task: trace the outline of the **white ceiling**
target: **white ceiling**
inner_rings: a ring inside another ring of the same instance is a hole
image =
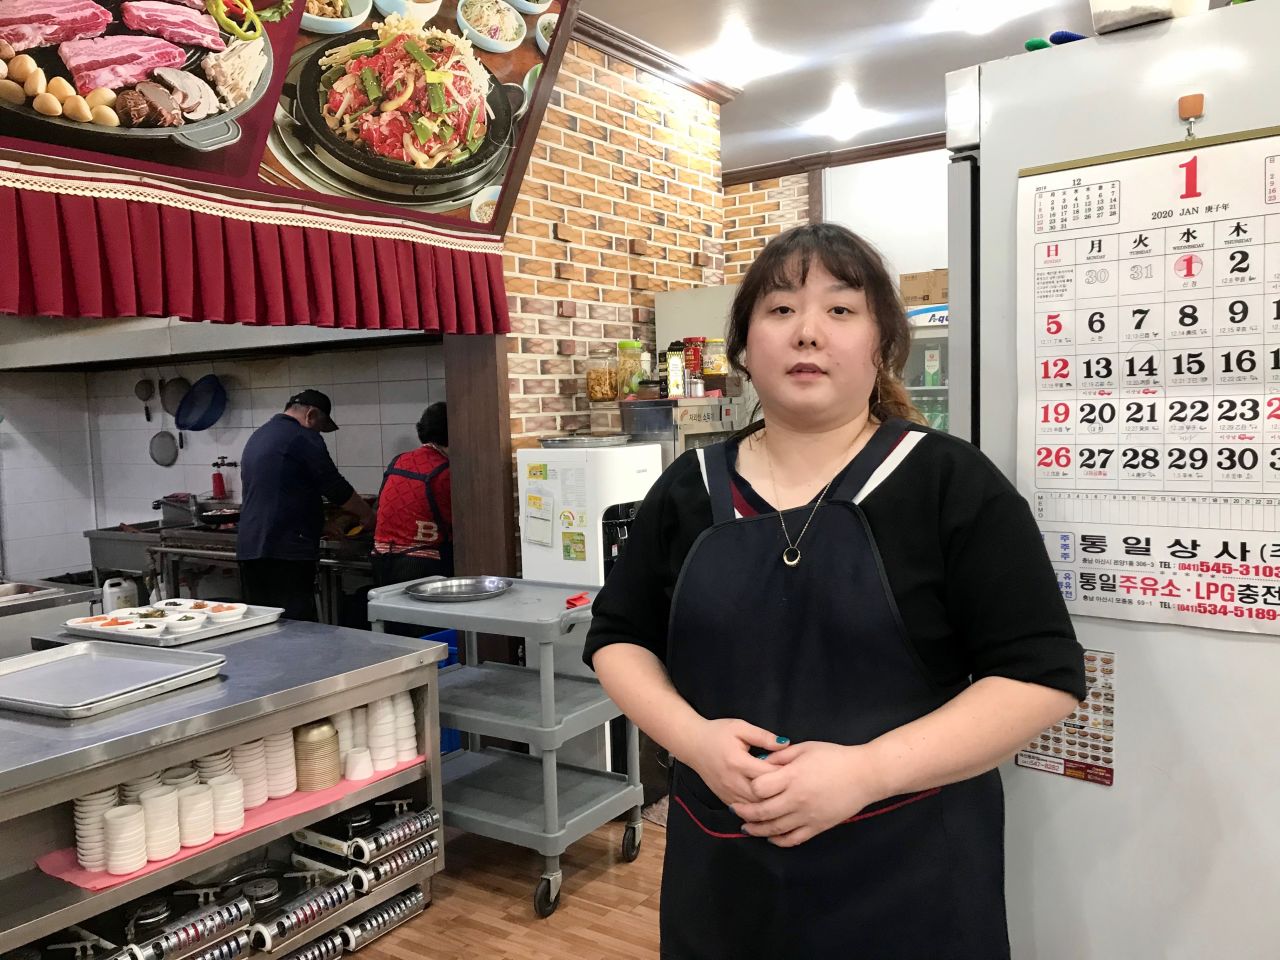
[[[951,6],[989,10],[993,7],[1033,10],[980,37],[959,31],[922,33],[918,22],[935,0],[647,0],[583,0],[581,10],[670,53],[681,63],[694,63],[698,53],[716,42],[727,19],[741,17],[757,43],[795,60],[792,69],[748,83],[740,96],[722,109],[722,164],[725,171],[833,150],[940,132],[944,129],[944,76],[949,70],[1022,53],[1024,40],[1064,29],[1093,34],[1088,0],[952,0]],[[852,83],[861,106],[888,114],[885,124],[842,141],[800,130],[801,123],[829,107],[833,90],[843,82]],[[1044,56],[1046,69],[1052,69],[1052,50],[1025,55]]]

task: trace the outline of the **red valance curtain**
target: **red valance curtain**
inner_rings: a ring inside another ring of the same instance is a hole
[[[62,317],[172,316],[206,322],[492,334],[510,330],[499,240],[444,231],[405,221],[380,220],[284,202],[211,194],[125,172],[101,173],[33,168],[0,160],[0,237],[8,238],[6,256],[0,257],[0,313]]]

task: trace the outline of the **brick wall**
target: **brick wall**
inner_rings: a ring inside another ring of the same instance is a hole
[[[516,205],[506,241],[505,272],[513,329],[508,338],[509,388],[513,446],[531,446],[540,435],[616,423],[616,410],[591,407],[586,400],[584,363],[593,344],[638,338],[654,351],[653,305],[655,292],[724,282],[723,239],[723,196],[720,180],[719,105],[576,41],[570,44]]]
[[[787,176],[731,186],[725,190],[724,235],[725,283],[736,283],[769,239],[786,229],[808,222],[809,192],[807,173]]]

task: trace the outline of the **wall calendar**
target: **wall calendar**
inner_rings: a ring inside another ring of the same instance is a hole
[[[1018,187],[1018,487],[1031,504],[1072,614],[1187,624],[1258,633],[1280,633],[1280,208],[1280,136],[1205,145],[1023,176]]]

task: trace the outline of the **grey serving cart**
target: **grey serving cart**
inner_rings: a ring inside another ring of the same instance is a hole
[[[590,605],[566,610],[566,599],[583,592],[581,587],[515,579],[503,595],[466,602],[427,602],[406,594],[406,589],[423,580],[391,585],[370,591],[367,611],[375,631],[383,631],[387,621],[458,630],[463,636],[467,664],[444,668],[439,679],[440,723],[468,734],[467,748],[442,758],[445,823],[468,832],[530,848],[545,857],[545,870],[534,893],[536,915],[547,918],[559,904],[562,876],[559,859],[568,846],[614,818],[631,811],[621,847],[624,860],[633,861],[639,854],[642,832],[638,729],[627,721],[627,775],[557,762],[557,750],[570,740],[622,715],[596,679],[555,672],[555,647],[574,641],[579,649],[592,616]],[[529,667],[479,661],[477,635],[481,633],[524,637]],[[480,735],[529,744],[540,756],[479,745]]]

